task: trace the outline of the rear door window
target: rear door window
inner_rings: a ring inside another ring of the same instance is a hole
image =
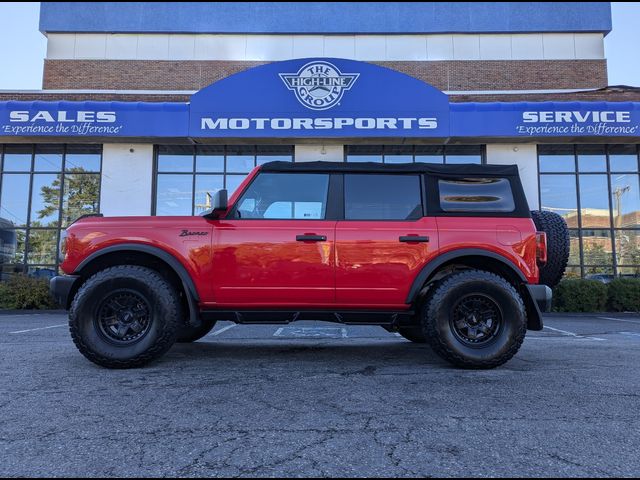
[[[414,220],[422,217],[421,183],[419,175],[361,174],[344,174],[345,220]]]

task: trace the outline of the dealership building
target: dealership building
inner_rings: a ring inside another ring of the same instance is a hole
[[[252,168],[270,160],[399,163],[403,162],[517,164],[531,209],[553,210],[566,218],[571,234],[570,276],[640,275],[640,88],[608,85],[604,38],[612,30],[610,2],[491,3],[403,2],[374,3],[288,2],[161,2],[42,2],[39,28],[48,40],[41,91],[0,91],[0,222],[3,270],[46,277],[56,271],[59,232],[82,214],[98,212],[108,216],[153,215],[196,215],[209,207],[211,195],[221,187],[233,191]]]

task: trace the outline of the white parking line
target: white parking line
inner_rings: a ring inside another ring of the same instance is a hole
[[[614,321],[622,322],[626,323],[630,323],[638,325],[640,325],[640,321],[636,321],[624,319],[615,318],[611,317],[599,317],[597,318],[604,319]]]
[[[55,328],[63,327],[69,325],[66,323],[64,324],[56,325],[38,328],[9,332],[9,334],[18,334],[48,329]]]
[[[599,341],[605,341],[607,340],[602,338],[596,337],[589,337],[577,334],[576,333],[563,330],[547,326],[544,326],[544,329],[546,329],[564,334],[564,335],[573,337],[577,339],[585,339]]]
[[[215,336],[219,335],[224,332],[228,330],[237,326],[237,324],[232,324],[210,333],[206,336]]]

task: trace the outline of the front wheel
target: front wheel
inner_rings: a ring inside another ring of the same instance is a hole
[[[439,284],[435,286],[426,301],[422,313],[423,329],[427,340],[437,354],[454,365],[465,368],[482,369],[494,368],[510,360],[520,348],[526,333],[526,315],[522,299],[514,287],[502,277],[488,272],[476,270],[467,270],[444,278]]]
[[[73,341],[81,353],[92,362],[107,368],[132,368],[142,366],[163,355],[174,344],[182,319],[180,304],[176,290],[155,270],[137,266],[114,266],[98,272],[86,281],[74,298],[69,315],[69,326]]]

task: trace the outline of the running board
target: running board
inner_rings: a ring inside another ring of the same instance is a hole
[[[239,311],[217,310],[205,310],[201,312],[202,318],[208,320],[221,320],[232,321],[239,324],[286,324],[300,320],[312,320],[333,322],[351,325],[376,325],[381,326],[408,325],[413,322],[415,312],[411,310],[399,312],[395,311],[324,311],[320,310],[298,311],[281,311],[259,310]]]

